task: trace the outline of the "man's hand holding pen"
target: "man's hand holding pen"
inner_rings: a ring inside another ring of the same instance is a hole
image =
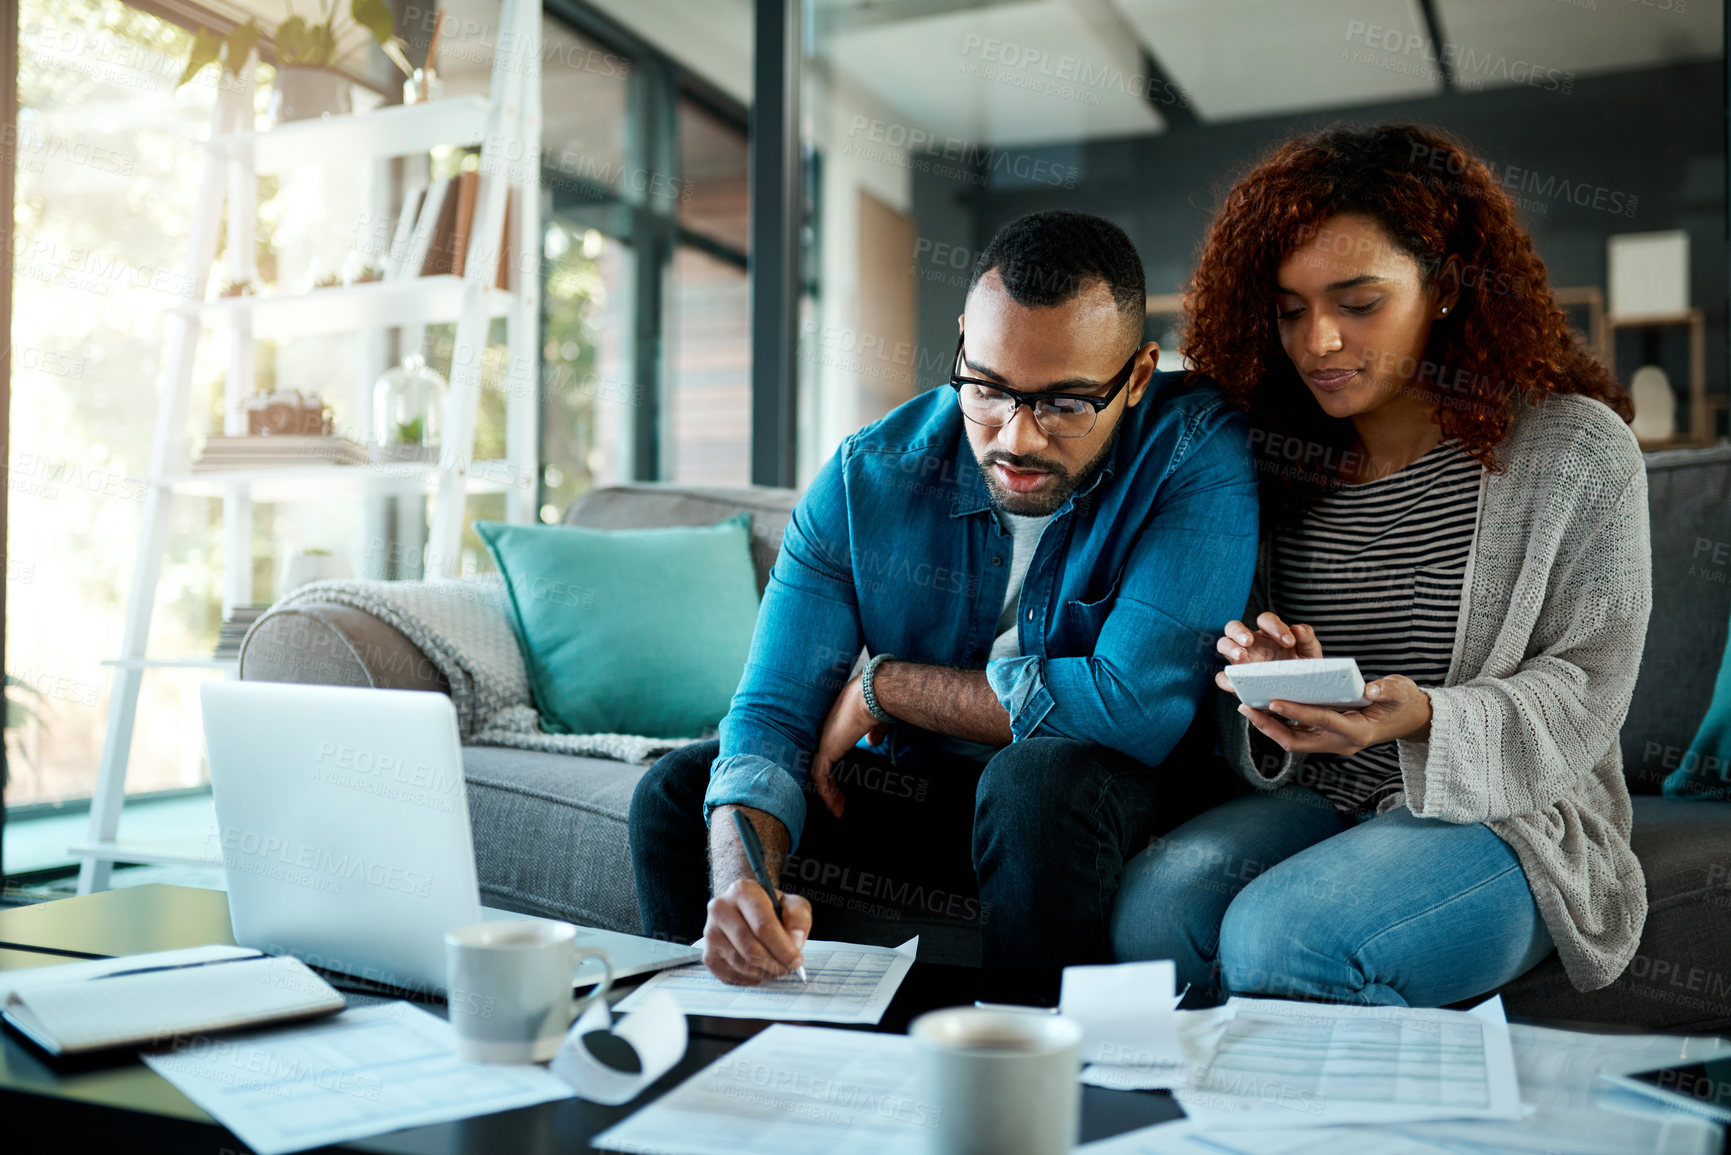
[[[805,980],[802,951],[812,926],[812,905],[803,897],[781,893],[774,886],[756,827],[745,808],[719,808],[712,816],[712,855],[716,890],[708,904],[702,943],[704,964],[720,980],[737,985],[754,985],[796,972]],[[786,836],[777,822],[774,827],[781,835],[779,853],[786,854]]]
[[[803,969],[802,948],[809,935],[812,919],[811,903],[797,895],[781,895],[782,917],[778,920],[768,892],[755,879],[744,876],[709,901],[703,940],[703,960],[709,971],[725,982],[737,985],[756,985]]]

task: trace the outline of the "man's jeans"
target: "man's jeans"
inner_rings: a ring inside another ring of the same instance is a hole
[[[1167,827],[1206,806],[1190,783],[1173,790],[1170,776],[1104,747],[1054,738],[1034,738],[1012,743],[984,764],[960,757],[898,763],[858,748],[838,763],[833,774],[847,802],[839,820],[813,794],[801,842],[783,868],[780,887],[814,902],[814,937],[825,938],[826,911],[890,907],[921,917],[980,923],[987,966],[1046,967],[1107,961],[1109,916],[1124,864],[1155,834],[1157,810]],[[719,743],[706,740],[669,753],[639,781],[630,810],[630,839],[644,933],[690,943],[702,935],[710,893],[703,799]]]
[[[1128,865],[1112,922],[1114,950],[1119,960],[1174,959],[1180,985],[1193,984],[1186,1006],[1204,1005],[1227,995],[1270,995],[1363,1004],[1441,1006],[1488,993],[1528,971],[1554,949],[1514,850],[1482,824],[1454,824],[1416,817],[1404,807],[1362,820],[1336,812],[1327,799],[1306,787],[1291,786],[1220,805],[1159,838]]]

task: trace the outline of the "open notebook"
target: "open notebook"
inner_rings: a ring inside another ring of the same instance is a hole
[[[234,947],[205,947],[42,968],[0,977],[0,1004],[7,1021],[52,1055],[72,1055],[119,1047],[156,1045],[178,1035],[222,1032],[337,1012],[346,1007],[344,997],[298,960]]]

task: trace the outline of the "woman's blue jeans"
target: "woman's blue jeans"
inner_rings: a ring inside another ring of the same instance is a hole
[[[1127,864],[1111,920],[1112,947],[1118,960],[1173,959],[1180,986],[1192,984],[1186,1006],[1206,1005],[1228,995],[1259,995],[1381,1005],[1443,1006],[1493,991],[1537,964],[1554,949],[1514,851],[1487,827],[1417,818],[1404,807],[1363,820],[1339,813],[1317,792],[1297,786],[1228,801],[1157,838]]]

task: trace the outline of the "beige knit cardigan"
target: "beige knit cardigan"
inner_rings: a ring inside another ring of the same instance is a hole
[[[1415,815],[1457,823],[1484,823],[1514,849],[1570,981],[1583,992],[1607,986],[1620,975],[1636,951],[1647,908],[1643,872],[1630,847],[1632,812],[1617,739],[1638,674],[1652,597],[1646,475],[1635,437],[1606,405],[1580,396],[1561,394],[1534,406],[1524,404],[1497,451],[1501,472],[1484,471],[1450,665],[1442,688],[1428,689],[1433,713],[1428,741],[1398,741],[1404,792],[1384,807],[1406,804]],[[1223,754],[1258,789],[1275,789],[1293,780],[1304,758],[1262,743],[1260,754],[1232,695],[1216,694]],[[1251,611],[1270,605],[1267,549],[1263,551]]]

